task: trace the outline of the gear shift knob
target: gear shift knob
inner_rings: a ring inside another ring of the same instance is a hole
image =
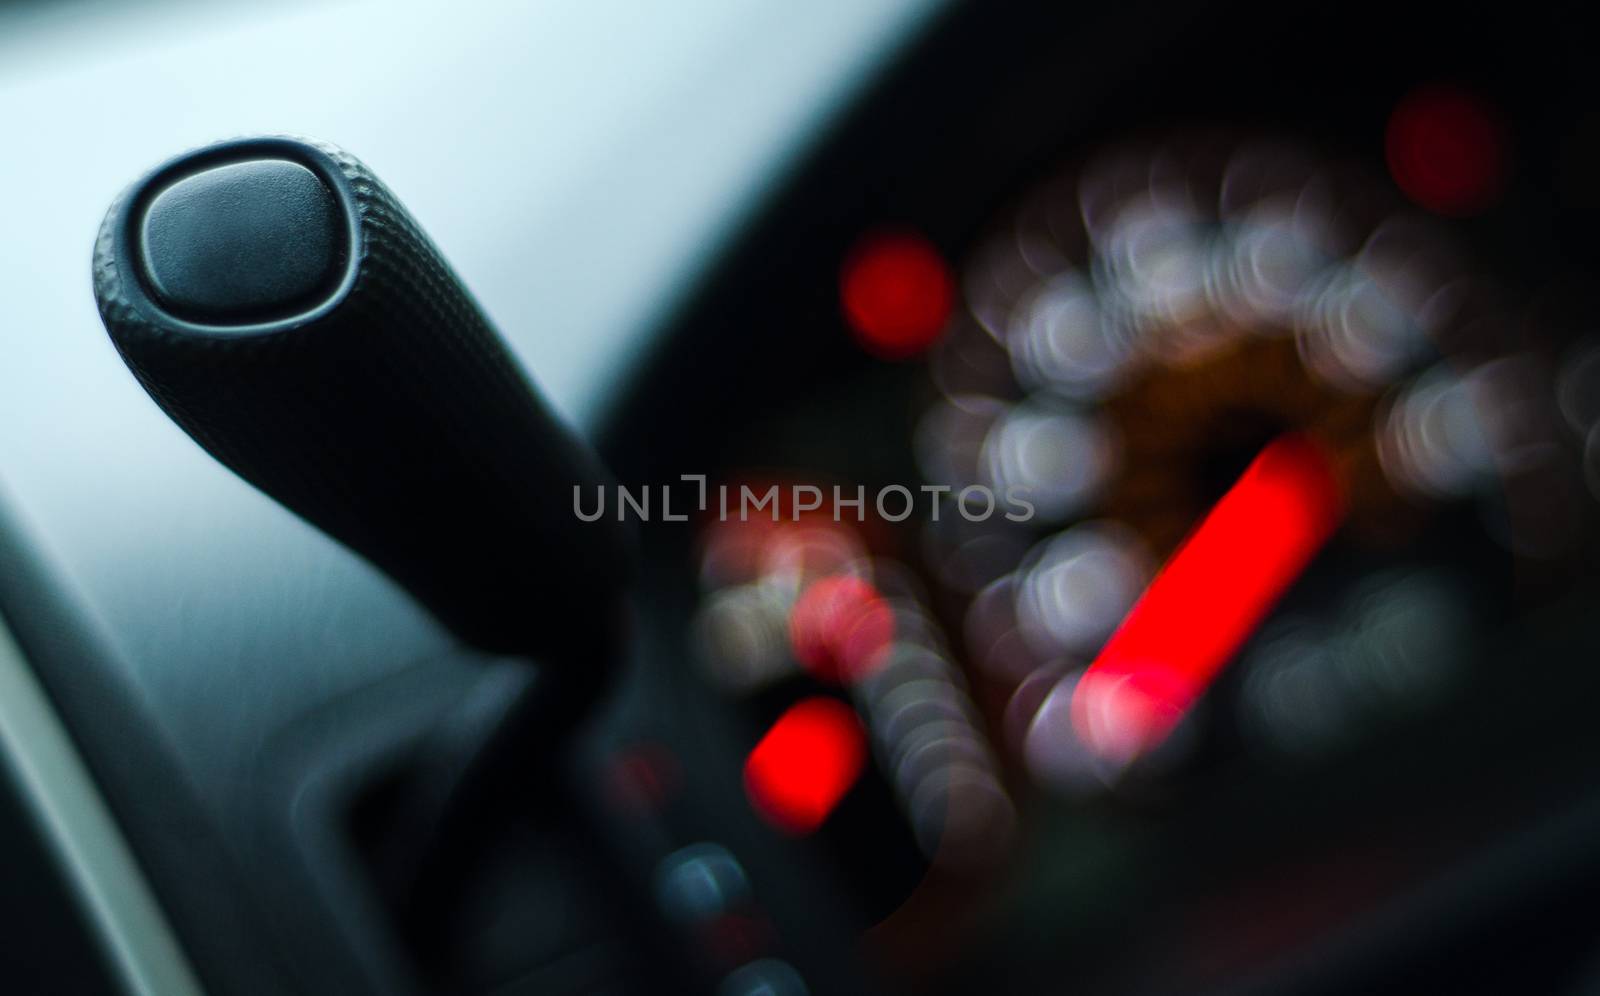
[[[93,271],[100,314],[116,348],[148,393],[201,446],[248,481],[388,572],[459,636],[482,649],[559,660],[594,658],[614,644],[629,560],[628,539],[617,522],[580,522],[573,513],[573,488],[603,482],[597,460],[554,418],[451,269],[402,206],[362,163],[335,147],[296,139],[264,138],[223,143],[179,156],[138,182],[111,207],[97,239]]]

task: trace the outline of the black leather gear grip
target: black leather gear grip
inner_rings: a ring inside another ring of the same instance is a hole
[[[97,239],[92,273],[100,315],[116,347],[147,393],[198,443],[236,473],[388,572],[459,636],[485,650],[575,661],[607,657],[620,638],[621,598],[630,560],[629,538],[616,521],[581,522],[574,513],[574,487],[590,495],[606,479],[596,460],[553,416],[452,270],[403,207],[360,161],[333,146],[298,139],[266,138],[225,142],[173,159],[130,188],[110,209]],[[296,297],[271,305],[275,275],[243,274],[256,297],[249,312],[203,311],[160,295],[151,272],[180,273],[177,282],[215,297],[241,266],[269,266],[291,259]],[[265,161],[282,175],[284,160],[309,169],[332,197],[253,195],[251,171],[229,168]],[[299,244],[297,232],[320,203],[333,213],[310,251]],[[153,202],[185,183],[178,208],[163,206],[159,225],[148,217]],[[305,251],[329,270],[309,299]],[[184,235],[152,243],[151,228]],[[282,214],[285,200],[294,200],[299,216]]]

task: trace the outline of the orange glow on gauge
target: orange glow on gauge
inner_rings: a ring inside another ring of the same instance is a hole
[[[1071,702],[1071,722],[1078,737],[1100,757],[1124,764],[1162,742],[1332,535],[1343,515],[1343,497],[1329,456],[1319,444],[1299,435],[1286,435],[1266,446],[1151,582],[1078,683]]]
[[[790,611],[790,636],[792,650],[801,664],[819,680],[848,684],[869,676],[885,661],[894,635],[894,619],[892,609],[870,582],[852,575],[833,575],[808,584]]]
[[[892,360],[905,359],[921,353],[941,335],[954,303],[954,282],[945,259],[925,237],[907,232],[887,232],[866,236],[854,247],[845,260],[840,279],[841,305],[849,326],[862,346],[873,355]]]
[[[1462,218],[1482,212],[1494,204],[1504,189],[1508,171],[1508,142],[1497,115],[1485,101],[1465,91],[1435,83],[1410,92],[1397,106],[1389,119],[1385,141],[1387,163],[1394,181],[1411,200],[1434,213]]]
[[[750,753],[744,765],[744,788],[753,807],[764,820],[787,833],[798,835],[811,833],[821,826],[858,779],[866,757],[866,737],[859,720],[851,706],[832,698],[819,696],[802,700],[783,713]]]

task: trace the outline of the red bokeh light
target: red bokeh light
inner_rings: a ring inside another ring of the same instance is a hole
[[[1299,435],[1286,435],[1264,449],[1159,572],[1080,680],[1072,699],[1072,724],[1079,737],[1100,756],[1123,763],[1161,743],[1331,536],[1343,516],[1343,496],[1330,457],[1319,444]]]
[[[805,699],[785,711],[752,750],[744,765],[744,789],[754,809],[768,822],[786,832],[798,835],[813,832],[824,822],[858,778],[866,757],[866,738],[860,722],[851,706],[834,699],[820,696]]]
[[[952,310],[955,293],[950,269],[937,249],[926,238],[906,231],[873,234],[863,238],[847,256],[841,274],[841,305],[849,325],[862,345],[874,355],[888,359],[904,359],[921,353],[939,337]]]
[[[790,611],[790,641],[795,656],[812,675],[823,681],[850,683],[868,676],[884,662],[894,635],[893,611],[870,582],[852,575],[833,575],[807,585]]]
[[[1399,103],[1389,119],[1386,136],[1386,156],[1391,175],[1402,191],[1417,204],[1440,215],[1459,217],[1473,215],[1491,207],[1503,191],[1508,174],[1508,145],[1505,132],[1495,111],[1480,98],[1457,88],[1434,84],[1412,91]]]

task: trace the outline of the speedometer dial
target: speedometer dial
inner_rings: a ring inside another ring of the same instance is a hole
[[[1507,604],[1516,539],[1509,491],[1538,465],[1557,462],[1536,342],[1494,336],[1491,292],[1444,233],[1384,197],[1381,185],[1286,147],[1198,137],[1115,151],[1032,191],[970,260],[964,283],[970,314],[940,347],[930,366],[938,397],[923,419],[917,444],[925,474],[955,488],[976,484],[1031,493],[1040,518],[1030,529],[957,520],[930,527],[929,563],[948,587],[970,595],[960,624],[972,664],[1006,700],[1002,723],[1033,780],[1056,790],[1105,786],[1239,739],[1272,751],[1320,750],[1441,693],[1471,667],[1472,632]]]
[[[1286,144],[1206,133],[1110,148],[1031,188],[992,224],[951,277],[932,246],[905,230],[870,233],[844,263],[843,311],[872,362],[854,402],[794,403],[781,426],[753,433],[760,461],[715,483],[742,511],[710,517],[700,532],[699,654],[707,676],[754,717],[745,786],[755,810],[782,833],[833,833],[866,892],[887,877],[885,912],[903,897],[907,876],[885,874],[899,848],[969,881],[1018,861],[1038,812],[1138,810],[1159,800],[1190,796],[1213,775],[1311,768],[1435,713],[1486,673],[1485,645],[1568,569],[1589,517],[1576,438],[1562,428],[1556,381],[1588,369],[1556,336],[1521,318],[1514,297],[1477,270],[1449,227],[1408,205],[1381,180]],[[785,752],[770,746],[821,705],[818,695],[850,702],[860,723]],[[878,466],[914,465],[920,481],[783,453],[793,438],[825,441],[814,452],[887,454]],[[864,754],[867,789],[852,792],[847,777],[817,783],[805,758]],[[898,422],[889,405],[914,398],[907,436],[866,429]],[[883,834],[882,814],[896,810],[905,835]],[[879,802],[834,818],[864,791]],[[779,494],[752,514],[740,498]]]

